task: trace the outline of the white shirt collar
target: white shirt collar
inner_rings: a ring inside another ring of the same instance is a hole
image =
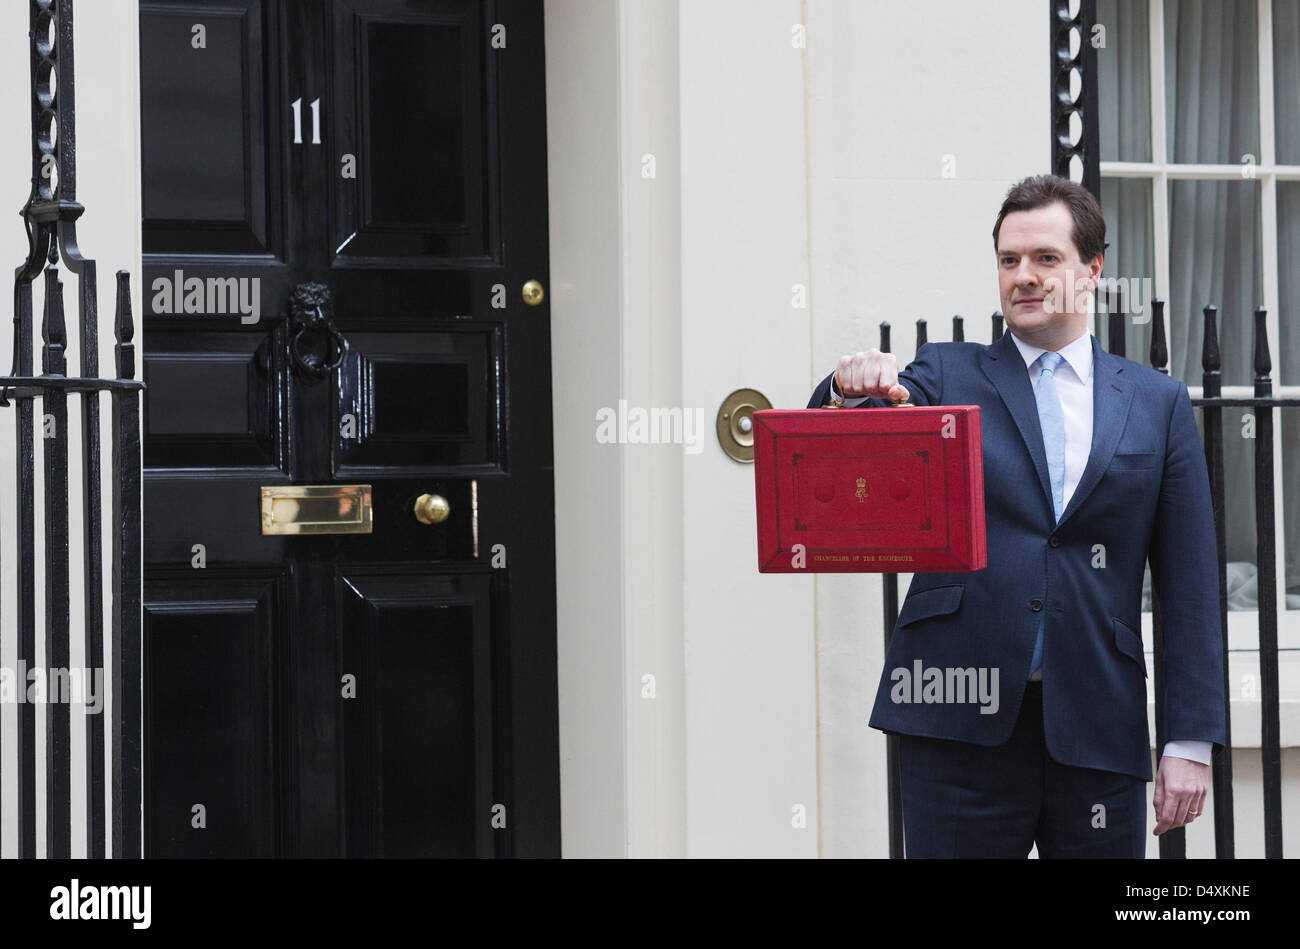
[[[1090,377],[1093,365],[1092,334],[1086,331],[1073,341],[1058,350],[1059,353],[1081,381],[1086,382]],[[1047,350],[1034,346],[1023,341],[1008,329],[1028,368]]]

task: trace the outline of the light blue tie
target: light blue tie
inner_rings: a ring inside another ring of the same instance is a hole
[[[1064,359],[1058,352],[1045,351],[1038,359],[1041,369],[1036,388],[1036,400],[1049,470],[1055,516],[1058,522],[1063,510],[1063,498],[1065,455],[1065,432],[1063,411],[1056,388],[1054,373]],[[1039,624],[1031,666],[1031,676],[1039,671],[1042,665],[1045,612]]]

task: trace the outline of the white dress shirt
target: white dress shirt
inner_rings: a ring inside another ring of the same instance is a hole
[[[1065,428],[1065,462],[1062,510],[1067,506],[1080,481],[1091,450],[1093,426],[1093,366],[1092,333],[1086,332],[1058,350],[1064,361],[1055,372],[1056,389],[1062,406]],[[1208,765],[1211,761],[1212,745],[1209,741],[1168,741],[1164,748],[1164,756],[1184,758]],[[1038,357],[1047,350],[1026,343],[1012,332],[1013,340],[1025,361],[1031,386],[1035,390],[1041,370]],[[845,406],[857,406],[866,401],[865,397],[845,401]],[[1034,679],[1041,678],[1041,673],[1035,673]]]

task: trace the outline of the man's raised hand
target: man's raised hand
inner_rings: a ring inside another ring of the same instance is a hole
[[[835,373],[835,383],[844,398],[872,397],[889,399],[895,401],[906,401],[910,398],[907,388],[898,381],[898,363],[893,353],[883,353],[877,349],[873,348],[866,351],[842,356]]]

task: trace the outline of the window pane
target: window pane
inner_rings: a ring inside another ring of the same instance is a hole
[[[1223,386],[1253,383],[1253,309],[1262,298],[1260,215],[1260,189],[1257,181],[1169,181],[1170,229],[1170,373],[1192,386],[1202,385],[1203,306],[1213,303],[1217,308]],[[1254,466],[1254,440],[1243,424],[1246,408],[1226,408],[1222,411],[1224,443],[1225,509],[1229,610],[1257,610]],[[1198,411],[1198,424],[1204,432],[1204,416]]]
[[[1101,203],[1106,224],[1108,245],[1103,262],[1103,283],[1099,289],[1094,335],[1109,350],[1107,307],[1109,303],[1103,294],[1111,279],[1124,288],[1122,301],[1127,314],[1125,348],[1127,358],[1149,365],[1151,300],[1154,290],[1154,273],[1152,183],[1150,179],[1102,178],[1101,183]]]
[[[1277,360],[1274,382],[1286,385],[1300,385],[1300,182],[1279,181],[1277,185],[1278,219],[1278,260],[1279,302],[1278,319],[1281,339],[1273,341]]]
[[[1181,163],[1240,163],[1246,154],[1259,161],[1258,48],[1256,0],[1164,0],[1167,148],[1170,161]]]
[[[1283,164],[1300,164],[1300,72],[1300,3],[1295,0],[1275,0],[1273,7],[1275,126],[1277,161]]]
[[[1286,605],[1287,610],[1300,610],[1300,408],[1284,408],[1279,410],[1282,442],[1283,466],[1283,511],[1285,562]]]
[[[1204,305],[1217,306],[1223,385],[1248,385],[1252,383],[1252,312],[1262,299],[1262,258],[1260,228],[1260,189],[1257,181],[1173,181],[1169,182],[1170,233],[1169,237],[1170,287],[1167,308],[1170,319],[1170,373],[1191,386],[1202,385],[1201,350]]]
[[[1275,385],[1300,385],[1300,182],[1278,182],[1279,307],[1278,316],[1280,339],[1274,342],[1274,351],[1277,355],[1277,370],[1274,374]],[[1282,432],[1283,498],[1286,562],[1285,578],[1287,609],[1300,609],[1300,408],[1278,409]]]
[[[1129,0],[1098,0],[1096,21],[1105,28],[1105,46],[1097,49],[1099,106],[1099,128],[1101,161],[1151,162],[1151,143],[1149,25],[1147,3]]]
[[[1245,408],[1226,407],[1222,413],[1224,460],[1227,599],[1229,611],[1252,612],[1258,609],[1254,471],[1254,439],[1245,436],[1244,417],[1249,410]],[[1142,610],[1151,611],[1151,575],[1149,564],[1144,573],[1142,597]],[[1203,457],[1204,431],[1203,409],[1197,408],[1195,412],[1198,429],[1197,447]],[[1291,589],[1292,573],[1288,569],[1288,589]],[[1288,526],[1288,537],[1294,536]],[[1294,608],[1289,598],[1287,606]]]

